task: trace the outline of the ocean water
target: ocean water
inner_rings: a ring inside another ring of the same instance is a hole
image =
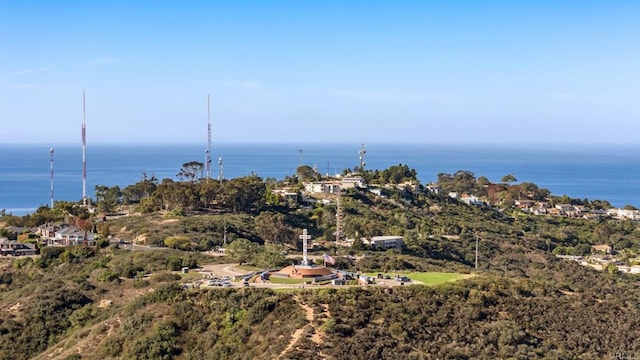
[[[582,198],[606,200],[619,207],[630,204],[640,208],[640,146],[588,146],[430,145],[408,144],[366,144],[366,169],[384,169],[391,165],[404,164],[416,169],[422,183],[436,181],[438,173],[454,173],[459,170],[472,171],[477,177],[484,176],[497,183],[505,174],[513,174],[521,182],[531,182],[550,190],[552,194]],[[224,178],[231,178],[255,173],[260,177],[281,179],[294,173],[297,166],[303,164],[315,167],[323,174],[340,172],[344,169],[359,166],[360,144],[212,144],[212,178],[217,178],[219,173],[218,158],[222,156]],[[93,199],[96,185],[124,187],[140,180],[143,174],[154,175],[159,179],[168,178],[175,179],[183,163],[191,161],[204,162],[206,144],[152,145],[88,145],[87,150],[87,195]],[[37,207],[50,204],[50,145],[0,145],[0,208],[17,215],[33,212]],[[80,145],[64,145],[54,147],[54,200],[79,201],[82,197],[82,149]]]

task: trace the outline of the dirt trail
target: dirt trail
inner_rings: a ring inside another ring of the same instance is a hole
[[[305,311],[305,319],[309,322],[294,332],[291,336],[291,340],[287,346],[279,355],[276,359],[281,359],[286,353],[295,347],[305,330],[312,329],[313,334],[310,338],[310,340],[320,347],[324,333],[324,332],[321,328],[330,317],[328,309],[328,305],[322,305],[323,313],[327,313],[328,317],[322,320],[322,325],[317,325],[313,323],[316,316],[314,309],[310,306],[302,302],[302,301],[297,295],[292,299],[294,299],[299,306]],[[324,359],[327,357],[323,354],[319,352],[317,359]]]
[[[95,352],[97,346],[103,338],[107,337],[114,333],[122,324],[121,317],[117,316],[108,319],[92,326],[84,335],[77,334],[74,336],[66,338],[43,353],[37,356],[34,360],[49,360],[64,359],[72,355],[77,354],[91,353]]]

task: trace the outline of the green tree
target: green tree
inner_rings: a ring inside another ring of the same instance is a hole
[[[244,238],[238,238],[232,242],[226,247],[225,251],[225,255],[228,259],[232,261],[237,262],[241,265],[244,263],[253,262],[259,250],[259,245],[248,240]]]
[[[222,186],[221,182],[216,180],[210,179],[205,179],[198,184],[198,192],[201,202],[203,206],[208,208],[219,202],[222,195]]]
[[[249,212],[253,209],[258,209],[264,204],[265,198],[266,185],[262,181],[260,177],[253,175],[244,177],[232,179],[225,183],[222,199],[223,204],[236,212],[240,211]]]
[[[148,177],[146,173],[143,173],[140,181],[132,185],[126,186],[122,191],[122,199],[123,203],[127,204],[134,203],[139,203],[143,199],[151,197],[154,193],[156,189],[158,182],[157,178],[154,176]]]
[[[185,236],[168,236],[164,241],[164,245],[170,248],[178,249],[183,250],[189,250],[192,248],[192,244],[190,240]]]
[[[483,176],[479,176],[477,179],[477,182],[478,186],[483,186],[491,184],[491,183],[487,177]]]
[[[194,161],[189,161],[191,162],[184,163],[177,176],[181,181],[195,182],[195,180],[202,177],[203,172],[204,168],[204,164],[202,162]]]
[[[295,235],[290,227],[286,224],[286,218],[283,214],[265,211],[259,214],[254,220],[256,232],[261,238],[267,242],[276,243],[290,243],[295,240]]]
[[[285,249],[282,245],[276,244],[266,244],[260,247],[256,255],[255,260],[255,265],[260,267],[264,269],[269,269],[286,266],[288,262],[284,254]]]
[[[296,170],[296,174],[299,178],[301,181],[306,182],[317,180],[319,177],[316,171],[311,167],[307,165],[301,165],[303,166],[299,166]]]
[[[119,186],[108,187],[103,185],[96,185],[95,187],[96,201],[97,207],[99,211],[104,212],[110,212],[121,202],[122,192]]]
[[[501,182],[508,184],[510,184],[516,182],[517,182],[517,180],[513,174],[508,174],[504,176],[503,176],[501,180]]]

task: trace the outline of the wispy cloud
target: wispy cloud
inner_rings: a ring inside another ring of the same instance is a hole
[[[442,103],[454,103],[466,100],[459,97],[445,94],[408,93],[389,92],[379,91],[361,91],[353,90],[335,89],[329,91],[329,95],[336,97],[356,100],[360,101],[391,102],[424,102],[426,101]]]
[[[263,85],[261,83],[253,81],[241,81],[237,83],[237,86],[243,88],[243,89],[254,90],[261,90],[263,89]]]
[[[396,100],[397,96],[391,93],[387,92],[372,92],[349,90],[332,90],[328,93],[333,96],[338,97],[367,101],[389,101]]]
[[[237,89],[241,89],[255,91],[261,91],[265,89],[264,85],[260,81],[244,80],[226,80],[220,82],[220,85],[230,88]]]
[[[0,75],[0,80],[4,80],[12,78],[19,77],[34,73],[44,72],[49,70],[49,67],[40,67],[38,68],[30,68],[18,70],[8,74]]]
[[[24,89],[35,88],[40,86],[39,84],[31,83],[24,83],[20,84],[16,84],[10,85],[11,88],[20,89]]]
[[[577,99],[581,97],[580,94],[575,93],[571,92],[558,92],[554,93],[550,93],[542,94],[541,97],[545,99],[558,100],[564,100]]]
[[[88,64],[91,65],[105,65],[112,64],[118,62],[117,58],[113,56],[102,56],[104,57],[100,57],[89,60]]]

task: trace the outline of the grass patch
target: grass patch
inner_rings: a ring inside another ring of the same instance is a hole
[[[249,272],[259,271],[264,269],[255,266],[249,265],[238,265],[240,266],[235,266],[234,268]]]
[[[469,274],[457,273],[428,272],[427,272],[415,272],[411,273],[404,273],[384,274],[389,275],[393,279],[396,274],[401,276],[405,276],[412,280],[417,281],[429,286],[436,285],[448,282],[452,282],[466,278],[470,276]],[[366,275],[376,278],[378,273],[367,273]]]
[[[428,272],[417,272],[415,273],[409,273],[403,275],[413,280],[422,282],[425,285],[435,285],[443,283],[457,281],[468,277],[470,274],[454,273]]]
[[[271,276],[269,280],[271,283],[278,284],[301,284],[305,282],[310,282],[313,280],[309,279],[288,278],[283,278],[279,277]]]

